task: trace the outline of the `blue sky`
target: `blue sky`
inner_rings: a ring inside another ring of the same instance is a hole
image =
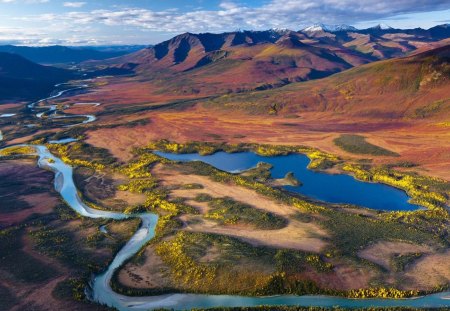
[[[437,24],[450,23],[450,0],[286,0],[115,0],[80,1],[74,0],[0,0],[0,44],[48,45],[53,44],[78,45],[133,44],[152,44],[157,43],[183,32],[219,32],[246,29],[260,30],[272,28],[286,28],[298,30],[315,23],[338,24],[344,23],[361,28],[366,28],[382,22],[396,28],[429,28]]]

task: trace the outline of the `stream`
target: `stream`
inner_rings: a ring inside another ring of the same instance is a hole
[[[85,124],[90,123],[96,120],[96,117],[93,115],[57,115],[58,110],[56,105],[52,105],[48,106],[40,106],[37,108],[48,108],[48,110],[36,114],[36,118],[42,119],[47,114],[49,118],[56,119],[82,117],[87,118],[80,124]],[[58,98],[67,93],[71,91],[81,90],[90,87],[86,83],[75,87],[59,91],[55,94],[48,97],[32,103],[28,105],[28,108],[35,110],[37,105],[46,101]],[[101,103],[76,103],[73,105],[91,105],[95,107],[99,106]],[[55,87],[58,87],[67,83],[56,84]],[[75,124],[73,125],[68,125],[64,127],[73,127],[79,124]]]

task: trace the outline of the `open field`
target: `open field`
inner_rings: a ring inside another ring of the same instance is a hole
[[[365,137],[357,135],[341,135],[340,137],[335,139],[334,142],[337,146],[350,153],[359,154],[365,154],[377,156],[398,156],[398,154],[388,150],[372,144],[366,141]]]
[[[202,219],[195,215],[186,215],[181,218],[185,225],[186,230],[191,231],[213,233],[235,237],[246,241],[254,245],[263,245],[273,247],[291,248],[301,250],[319,252],[327,243],[319,237],[326,237],[327,235],[325,230],[311,223],[306,223],[295,220],[289,220],[286,225],[279,229],[267,230],[259,230],[251,226],[242,226],[236,225],[224,226],[216,223],[210,219]],[[201,194],[208,194],[212,199],[222,198],[226,197],[248,205],[258,210],[262,210],[277,215],[283,219],[294,216],[299,212],[295,207],[285,204],[281,204],[265,197],[251,190],[240,187],[229,185],[225,187],[221,183],[213,181],[205,176],[187,175],[181,175],[175,171],[166,170],[162,170],[161,166],[156,166],[152,172],[162,183],[165,187],[169,187],[191,183],[202,185],[202,189],[175,189],[170,191],[170,196],[177,198],[184,198],[188,199],[186,203],[197,208],[202,216],[207,215],[210,209],[205,202],[197,202],[196,197]]]

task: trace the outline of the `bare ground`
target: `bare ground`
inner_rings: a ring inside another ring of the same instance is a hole
[[[152,246],[148,246],[143,256],[145,256],[145,261],[142,265],[131,263],[126,264],[123,269],[120,270],[119,275],[119,282],[127,287],[136,288],[162,288],[170,286],[170,278],[168,275],[168,268],[156,253]]]
[[[414,283],[408,284],[411,287],[419,286],[424,289],[433,289],[437,284],[444,285],[448,285],[450,282],[450,249],[444,252],[431,254],[426,256],[420,259],[407,271],[406,276],[412,279]]]
[[[307,223],[289,219],[286,227],[278,230],[260,230],[253,228],[242,226],[228,226],[220,225],[213,221],[205,220],[197,216],[185,215],[180,218],[186,225],[184,229],[189,231],[213,233],[231,236],[242,240],[254,245],[262,245],[279,248],[285,248],[316,252],[319,252],[328,244],[322,239],[328,236],[324,229],[313,223]],[[201,214],[205,214],[208,210],[207,204],[193,200],[199,193],[207,194],[215,198],[229,197],[236,201],[244,203],[254,207],[277,215],[286,218],[294,215],[299,212],[295,207],[279,203],[255,192],[253,190],[234,185],[225,185],[221,183],[213,181],[207,177],[195,175],[187,175],[181,174],[175,170],[165,168],[161,165],[157,165],[151,172],[161,181],[164,186],[177,186],[181,184],[188,184],[193,183],[202,185],[203,189],[193,189],[185,190],[183,189],[171,190],[170,195],[174,197],[188,198],[187,203],[197,208]]]
[[[382,241],[370,246],[363,250],[358,253],[359,257],[363,258],[379,265],[389,270],[391,269],[391,260],[393,256],[398,254],[401,255],[416,253],[429,253],[433,251],[432,247],[425,245],[419,245],[403,242],[398,242]]]

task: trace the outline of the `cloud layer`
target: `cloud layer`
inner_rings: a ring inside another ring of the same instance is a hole
[[[257,30],[273,28],[288,28],[297,30],[307,25],[320,22],[330,24],[340,23],[353,24],[381,19],[386,19],[403,14],[450,9],[450,0],[341,0],[270,0],[256,7],[252,7],[236,2],[225,0],[215,10],[195,9],[188,11],[181,11],[177,9],[170,9],[158,11],[140,7],[129,7],[126,2],[108,9],[87,10],[89,2],[61,2],[57,5],[65,8],[63,12],[52,12],[35,15],[26,15],[14,18],[17,22],[41,25],[45,30],[51,32],[54,28],[54,34],[63,30],[73,31],[80,28],[91,30],[92,33],[78,33],[77,37],[80,41],[93,40],[87,37],[95,37],[94,30],[98,31],[97,37],[106,37],[121,28],[144,33],[149,32],[171,34],[185,32],[213,32],[232,31],[238,29],[252,29]],[[0,0],[0,2],[46,2],[49,0]]]
[[[276,27],[284,27],[297,29],[301,26],[316,22],[339,23],[354,23],[388,17],[399,14],[437,10],[450,8],[450,0],[361,0],[356,2],[352,0],[273,0],[267,4],[256,8],[241,5],[227,1],[221,3],[218,10],[200,10],[188,12],[179,12],[175,10],[156,11],[140,8],[129,8],[113,10],[95,10],[83,12],[70,12],[63,14],[46,14],[32,17],[37,20],[49,21],[49,19],[56,21],[78,24],[97,24],[130,26],[157,31],[173,32],[180,31],[189,31],[193,32],[233,30],[237,28],[254,29],[264,29]],[[80,9],[86,2],[65,2],[63,6]]]
[[[83,7],[86,3],[87,2],[64,2],[63,5],[64,7],[77,8]]]

